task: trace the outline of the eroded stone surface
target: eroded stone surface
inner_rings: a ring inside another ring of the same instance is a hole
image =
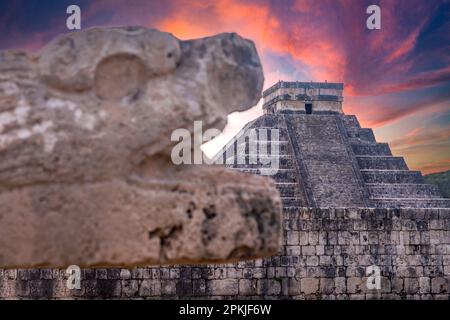
[[[229,172],[223,168],[208,166],[174,166],[169,157],[173,142],[169,139],[174,129],[185,128],[192,132],[194,120],[203,120],[203,128],[223,128],[228,113],[250,107],[259,99],[263,81],[261,66],[253,43],[234,34],[222,34],[204,39],[181,41],[169,34],[143,28],[96,28],[54,39],[37,57],[21,52],[2,52],[0,58],[0,267],[66,266],[73,263],[82,266],[127,266],[170,263],[226,261],[241,258],[252,258],[275,253],[279,245],[280,203],[275,186],[265,178]]]

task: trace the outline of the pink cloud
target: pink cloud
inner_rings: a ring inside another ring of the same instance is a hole
[[[448,103],[450,96],[448,92],[441,95],[436,95],[418,100],[409,102],[409,101],[400,103],[398,102],[380,101],[381,99],[366,101],[364,98],[363,100],[350,98],[344,102],[344,111],[348,114],[357,114],[362,126],[376,128],[385,125],[396,122],[402,119],[419,112],[424,113],[424,117],[437,112],[447,111],[449,107]]]
[[[438,161],[433,161],[423,165],[417,168],[417,170],[419,170],[424,174],[429,174],[433,173],[444,172],[450,170],[450,160],[442,160]]]
[[[422,23],[395,49],[391,54],[388,55],[386,59],[386,63],[390,63],[411,52],[415,45],[418,37],[422,28],[424,23]]]
[[[438,104],[448,108],[448,94],[422,97],[418,100],[395,98],[397,93],[408,94],[450,82],[449,55],[445,48],[448,39],[443,39],[441,49],[416,52],[423,39],[423,32],[440,2],[404,0],[397,1],[383,0],[377,1],[382,9],[382,30],[368,31],[365,27],[367,2],[352,0],[300,0],[289,2],[262,0],[218,0],[214,1],[186,0],[146,1],[100,0],[91,3],[83,8],[83,23],[84,27],[96,25],[142,25],[167,31],[182,39],[197,38],[224,32],[235,32],[254,41],[261,56],[266,78],[266,88],[281,79],[290,80],[343,81],[345,85],[345,112],[356,114],[364,126],[376,127],[395,122],[415,113],[435,109]],[[35,51],[59,32],[67,32],[61,23],[50,18],[47,29],[34,34],[18,32],[13,25],[1,41],[5,47],[19,47]],[[253,111],[242,116],[232,127],[237,128],[261,113],[257,106]],[[12,22],[12,15],[7,13],[0,19],[1,30]],[[301,70],[287,70],[285,61],[291,66]],[[19,5],[12,5],[15,12],[21,9]],[[273,54],[276,58],[264,58]],[[306,79],[296,79],[299,75]]]
[[[425,88],[434,86],[438,84],[443,83],[450,80],[450,67],[447,68],[430,71],[423,72],[419,73],[408,79],[402,83],[392,84],[383,86],[376,94],[382,94],[412,90]]]
[[[398,150],[410,148],[419,146],[437,144],[450,141],[450,127],[446,128],[416,128],[412,130],[406,135],[404,137],[400,137],[393,140],[389,143],[392,148]]]
[[[268,3],[245,2],[234,0],[220,0],[212,2],[206,6],[203,1],[186,1],[175,11],[156,24],[159,28],[170,32],[183,39],[210,35],[215,33],[235,31],[242,35],[255,41],[257,47],[260,51],[271,50],[272,52],[289,55],[294,59],[299,60],[312,67],[313,77],[317,79],[343,79],[343,69],[346,62],[344,57],[322,29],[307,24],[291,23],[288,27],[281,17],[274,15]]]

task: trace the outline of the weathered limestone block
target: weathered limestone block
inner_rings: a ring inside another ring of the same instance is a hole
[[[263,81],[262,69],[253,43],[234,34],[223,34],[198,40],[180,41],[170,34],[138,27],[128,28],[96,28],[60,37],[50,43],[36,57],[22,52],[0,52],[0,267],[64,267],[73,263],[84,267],[107,266],[123,267],[172,263],[207,263],[259,257],[276,253],[280,242],[279,237],[281,206],[275,186],[269,179],[248,174],[231,172],[222,167],[197,165],[175,166],[170,159],[172,130],[186,127],[192,134],[194,121],[202,120],[204,130],[211,128],[223,129],[228,113],[252,107],[259,99]]]

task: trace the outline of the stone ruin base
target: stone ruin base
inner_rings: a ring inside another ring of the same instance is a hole
[[[266,259],[222,265],[184,266],[141,268],[131,270],[121,269],[82,269],[81,290],[71,290],[66,287],[66,270],[38,269],[0,270],[0,299],[28,299],[32,298],[71,299],[111,298],[118,299],[225,299],[229,298],[252,299],[449,299],[450,259],[450,209],[318,209],[302,208],[293,210],[285,209],[283,246],[279,255]],[[381,272],[381,289],[367,289],[366,267],[377,265]]]

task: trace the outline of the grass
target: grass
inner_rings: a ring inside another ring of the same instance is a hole
[[[443,196],[447,198],[450,198],[450,170],[445,172],[437,173],[426,175],[424,177],[427,183],[435,185],[439,188]]]

